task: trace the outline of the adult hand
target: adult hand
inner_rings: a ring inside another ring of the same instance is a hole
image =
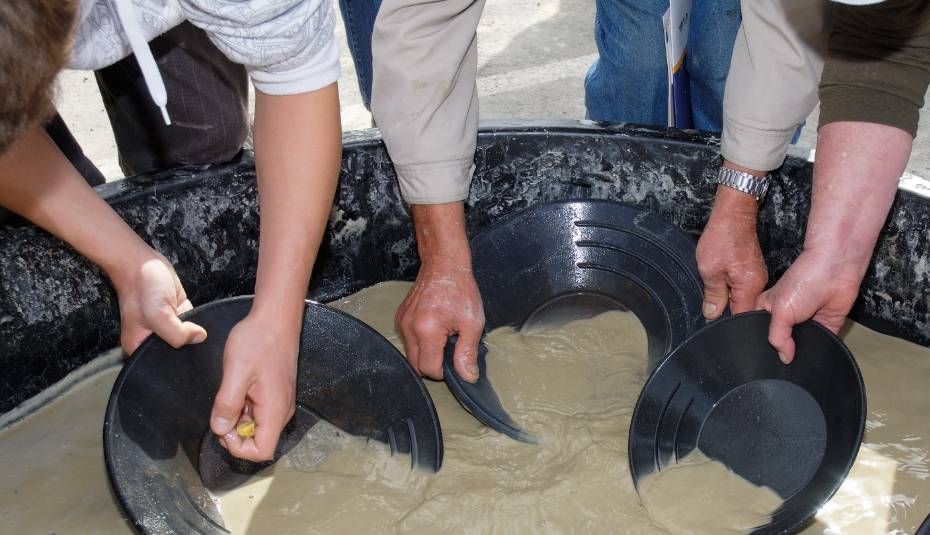
[[[793,326],[812,318],[835,333],[839,331],[858,294],[863,274],[862,270],[855,268],[851,270],[849,264],[834,254],[804,251],[775,285],[759,296],[756,306],[772,313],[768,341],[775,348],[782,363],[789,364],[795,357],[795,344],[792,337]]]
[[[192,306],[180,281],[170,263],[163,257],[149,248],[146,259],[111,275],[118,297],[121,321],[121,345],[127,354],[132,354],[145,339],[153,332],[173,347],[178,348],[186,344],[203,342],[207,337],[206,331],[200,326],[192,322],[182,322],[177,315],[190,310]]]
[[[729,304],[732,313],[740,313],[753,309],[757,298],[767,284],[768,276],[757,234],[757,201],[751,196],[722,185],[718,189],[713,210],[698,243],[696,254],[699,272],[705,285],[703,311],[705,318],[712,320],[719,318]]]
[[[297,359],[299,334],[281,328],[281,323],[251,313],[234,327],[227,340],[223,360],[223,378],[214,402],[211,418],[211,429],[230,453],[236,457],[253,461],[272,460],[281,431],[295,413]],[[241,437],[236,430],[237,423],[245,420],[254,420],[256,424],[254,437]]]
[[[886,219],[911,150],[912,136],[906,131],[888,125],[844,121],[821,125],[814,168],[812,204],[806,230],[804,250],[774,287],[760,296],[757,306],[772,313],[768,339],[784,363],[790,363],[795,355],[795,344],[791,336],[792,326],[811,318],[833,331],[838,332],[857,295],[871,258],[880,231]]]
[[[453,360],[456,372],[464,379],[471,382],[477,381],[479,374],[477,366],[477,349],[484,327],[483,305],[470,267],[422,265],[416,281],[404,301],[397,310],[395,322],[403,337],[408,360],[414,368],[424,375],[438,380],[443,378],[442,366],[447,338],[455,333],[459,335]]]
[[[458,333],[458,339],[453,360],[456,372],[466,381],[473,382],[478,380],[477,350],[484,326],[484,315],[482,302],[471,268],[471,259],[464,227],[464,205],[460,202],[440,205],[414,205],[413,209],[421,266],[417,279],[395,316],[395,323],[403,338],[408,360],[420,374],[439,380],[443,377],[442,365],[447,337]]]

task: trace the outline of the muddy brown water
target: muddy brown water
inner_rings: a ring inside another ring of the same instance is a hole
[[[754,521],[778,503],[765,501],[769,496],[726,471],[719,463],[696,462],[685,470],[667,475],[699,482],[710,500],[760,491],[752,505],[701,520],[681,514],[681,499],[672,492],[683,485],[664,476],[655,482],[656,496],[645,492],[648,511],[633,489],[626,459],[626,435],[632,410],[644,379],[645,336],[635,318],[624,312],[612,312],[525,337],[506,328],[490,334],[489,373],[505,405],[519,423],[544,438],[539,447],[517,443],[484,427],[463,411],[442,383],[427,384],[442,421],[446,452],[443,470],[437,475],[411,471],[407,459],[391,458],[383,445],[360,440],[323,425],[315,427],[308,438],[282,461],[241,488],[217,499],[234,533],[451,532],[481,533],[574,532],[676,533],[697,521],[708,533]],[[930,510],[930,422],[930,397],[925,386],[930,375],[930,349],[882,335],[850,322],[842,334],[864,374],[869,410],[865,440],[853,469],[837,495],[823,507],[805,534],[912,534]],[[130,533],[110,493],[103,463],[100,433],[106,402],[119,368],[112,366],[67,386],[62,394],[45,401],[37,411],[0,432],[0,531],[14,533]],[[400,341],[393,329],[393,312],[409,285],[390,281],[332,304],[362,319],[398,345]]]

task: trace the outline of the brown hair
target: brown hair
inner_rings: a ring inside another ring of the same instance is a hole
[[[70,49],[72,29],[76,19],[76,0],[0,0],[0,155],[25,131],[38,122],[47,119],[52,109],[52,96],[54,79],[67,61]]]

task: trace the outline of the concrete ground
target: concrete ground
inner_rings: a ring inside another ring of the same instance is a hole
[[[583,77],[597,55],[593,36],[594,2],[590,0],[489,0],[478,31],[479,53],[478,81],[481,119],[547,118],[580,119],[584,118]],[[58,108],[88,156],[93,160],[107,177],[120,177],[115,144],[94,78],[91,72],[67,71],[60,76]],[[336,31],[341,47],[342,76],[339,81],[344,131],[371,127],[371,117],[361,102],[353,64],[345,42],[345,33],[340,21]],[[930,110],[925,109],[908,172],[925,177],[930,175]],[[796,151],[805,154],[815,145],[817,110],[809,119]]]

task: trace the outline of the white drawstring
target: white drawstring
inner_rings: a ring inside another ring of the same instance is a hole
[[[110,0],[116,12],[142,73],[151,97],[154,102],[160,109],[166,125],[170,125],[171,121],[167,109],[167,93],[164,82],[144,35],[135,16],[136,12],[131,0]]]

